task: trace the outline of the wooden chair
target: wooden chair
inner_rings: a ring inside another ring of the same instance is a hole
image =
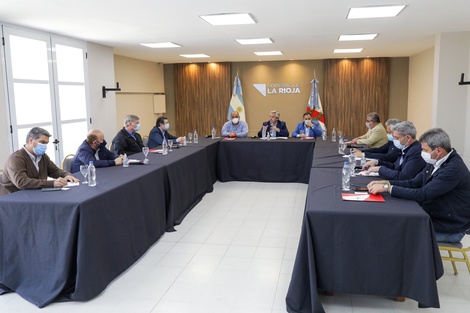
[[[74,155],[75,154],[68,154],[68,155],[64,157],[62,164],[62,169],[68,172],[72,171],[71,170],[72,162]]]
[[[462,262],[466,263],[469,272],[470,274],[470,261],[467,254],[470,250],[470,246],[464,248],[462,242],[456,243],[438,242],[438,246],[439,250],[443,251],[447,251],[448,256],[441,256],[443,261],[451,261],[454,272],[454,275],[457,275],[458,273],[455,262]],[[461,253],[462,257],[454,256],[453,252]],[[467,235],[470,235],[470,230],[467,230]]]

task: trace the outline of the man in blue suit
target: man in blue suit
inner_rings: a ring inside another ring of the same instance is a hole
[[[164,116],[157,117],[156,125],[152,129],[149,134],[148,147],[152,149],[163,144],[163,139],[167,140],[172,140],[176,144],[182,144],[184,140],[184,137],[178,137],[174,136],[168,132],[170,125],[168,118]]]
[[[92,160],[95,167],[102,167],[113,166],[122,164],[123,160],[123,156],[121,155],[117,156],[106,148],[106,142],[104,139],[104,135],[102,131],[95,129],[93,129],[88,132],[87,138],[79,147],[72,161],[71,172],[75,173],[80,171],[80,165],[88,165]]]
[[[424,133],[419,139],[422,148],[421,157],[428,165],[414,178],[406,180],[374,181],[368,184],[369,192],[374,194],[388,192],[394,197],[415,200],[430,216],[434,226],[436,241],[453,242],[459,242],[464,236],[470,225],[470,173],[464,162],[455,149],[451,149],[451,142],[447,133],[439,128],[433,128]]]
[[[322,135],[323,131],[320,124],[317,119],[312,121],[312,118],[311,113],[307,112],[303,114],[303,121],[297,124],[297,125],[295,129],[292,134],[292,137],[295,137],[304,139],[308,137],[318,137]]]
[[[378,172],[380,176],[386,179],[402,180],[406,179],[410,179],[414,177],[425,167],[426,163],[421,156],[421,145],[416,139],[416,129],[413,123],[409,121],[405,121],[397,124],[392,127],[394,139],[394,145],[401,150],[401,156],[393,163],[380,160],[371,160],[365,163],[363,169],[367,169],[367,174],[374,172]]]
[[[263,123],[261,130],[258,133],[258,137],[262,137],[262,134],[263,128],[266,128],[266,132],[269,133],[272,129],[276,131],[276,137],[287,137],[289,136],[289,132],[288,130],[285,122],[279,120],[280,115],[281,114],[277,111],[274,110],[270,112],[268,121]]]

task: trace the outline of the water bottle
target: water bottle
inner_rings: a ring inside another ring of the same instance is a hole
[[[193,139],[194,144],[197,144],[198,142],[198,134],[196,130],[194,130]]]
[[[270,132],[271,134],[270,133],[271,138],[276,138],[276,130],[271,128]]]
[[[350,151],[349,159],[350,171],[350,175],[351,177],[355,176],[355,169],[356,161],[355,156],[353,151]]]
[[[123,167],[129,167],[129,160],[127,154],[124,154],[123,161]]]
[[[216,130],[214,126],[212,128],[211,135],[212,139],[215,139],[216,137]]]
[[[327,138],[327,129],[325,128],[322,132],[322,140],[324,140],[324,142]]]
[[[97,183],[96,178],[96,169],[92,161],[89,162],[88,171],[88,185],[92,187],[95,187]]]
[[[267,135],[267,131],[265,127],[263,125],[262,130],[262,139],[266,139]]]
[[[168,153],[168,145],[166,140],[164,139],[163,138],[162,145],[162,153],[163,155],[167,155]]]
[[[183,146],[187,146],[187,139],[185,135],[183,138]]]
[[[360,163],[361,167],[363,167],[365,165],[366,161],[365,153],[363,153],[361,158]]]
[[[332,139],[331,137],[332,142],[336,142],[336,132],[335,128],[333,128],[332,133]]]
[[[348,162],[344,162],[344,165],[342,171],[342,189],[345,190],[350,190],[350,168]]]
[[[266,140],[268,140],[269,142],[270,138],[270,132],[267,132],[266,136]]]
[[[344,154],[344,143],[342,138],[339,138],[338,147],[338,153],[340,154]]]

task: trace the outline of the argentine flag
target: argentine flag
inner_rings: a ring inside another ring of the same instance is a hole
[[[231,114],[234,110],[239,112],[240,120],[245,121],[246,121],[245,113],[244,104],[242,96],[242,88],[238,73],[237,74],[235,78],[232,95],[228,110],[227,120],[231,121]]]

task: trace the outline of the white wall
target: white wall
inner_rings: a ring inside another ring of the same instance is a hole
[[[0,169],[2,169],[7,158],[11,152],[11,148],[9,132],[9,125],[7,115],[7,105],[6,84],[5,77],[4,62],[2,61],[0,69],[0,131],[0,147],[2,147],[0,150]],[[1,60],[5,60],[4,59],[3,49],[2,48],[0,54]]]

